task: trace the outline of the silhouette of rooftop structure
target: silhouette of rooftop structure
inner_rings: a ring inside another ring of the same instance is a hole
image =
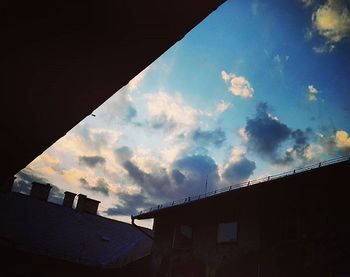
[[[235,184],[225,187],[211,191],[207,193],[196,195],[189,196],[184,198],[161,204],[157,205],[145,210],[140,211],[138,214],[130,216],[133,218],[136,219],[143,219],[152,218],[156,216],[158,212],[162,212],[165,210],[178,207],[184,205],[214,197],[220,197],[224,194],[235,190],[242,189],[264,183],[299,174],[310,171],[327,166],[350,160],[350,154],[345,156],[338,157],[324,161],[308,165],[278,174],[272,175],[257,179],[245,181],[245,182]]]

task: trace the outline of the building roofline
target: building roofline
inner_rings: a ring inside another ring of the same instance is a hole
[[[168,210],[181,207],[195,202],[207,200],[216,197],[221,197],[226,194],[226,193],[243,189],[247,189],[249,187],[254,187],[259,184],[265,183],[284,178],[296,175],[314,170],[339,163],[350,161],[350,155],[345,155],[347,156],[342,156],[312,164],[292,170],[278,174],[272,175],[257,179],[251,180],[246,181],[241,183],[235,184],[219,189],[203,194],[191,196],[170,202],[164,203],[139,212],[137,215],[131,215],[131,219],[144,219],[155,218],[160,212],[162,213]]]
[[[46,205],[50,207],[54,207],[60,209],[64,209],[68,210],[72,213],[75,213],[83,216],[87,216],[91,217],[98,218],[101,220],[109,221],[113,222],[117,222],[121,224],[129,225],[133,225],[130,223],[126,222],[115,219],[114,218],[106,217],[99,213],[95,214],[85,213],[80,213],[74,209],[66,207],[61,204],[55,202],[47,201],[42,201],[32,197],[30,195],[22,193],[23,192],[16,192],[14,191],[10,193],[12,194],[0,194],[0,195],[4,195],[6,197],[14,197],[23,199],[27,201],[36,201],[42,204],[42,205]],[[151,229],[146,227],[140,227],[146,230],[151,231]]]

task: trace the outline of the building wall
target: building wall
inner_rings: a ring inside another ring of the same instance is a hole
[[[154,276],[216,276],[263,277],[304,276],[350,276],[350,227],[348,201],[349,190],[345,180],[349,179],[349,162],[337,166],[293,176],[250,187],[210,199],[187,205],[159,214],[155,221],[155,238],[152,254],[152,267]],[[237,222],[237,242],[217,243],[218,224],[222,222],[233,222]],[[177,247],[174,238],[174,231],[181,226],[192,226],[192,240],[187,247]]]
[[[157,271],[159,276],[166,276],[170,271],[171,276],[217,276],[222,268],[231,264],[235,264],[236,271],[248,271],[246,276],[255,276],[256,270],[257,251],[260,245],[260,227],[256,215],[258,202],[253,199],[257,194],[252,194],[249,205],[242,203],[243,199],[237,198],[235,202],[229,205],[225,202],[220,205],[220,209],[216,206],[209,205],[209,209],[202,214],[196,208],[192,211],[187,211],[183,214],[172,214],[163,218],[158,218],[155,223],[155,241],[153,247],[153,268]],[[238,239],[236,242],[218,243],[217,238],[218,224],[225,222],[237,222],[237,233]],[[192,227],[192,240],[188,247],[177,247],[174,244],[174,230],[181,225]],[[213,211],[209,210],[213,207]]]

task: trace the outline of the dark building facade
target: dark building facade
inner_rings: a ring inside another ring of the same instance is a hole
[[[154,218],[154,240],[151,259],[153,276],[229,276],[252,277],[315,276],[336,276],[341,277],[350,276],[350,221],[349,194],[350,160],[349,160],[276,179],[232,190],[193,201],[189,200],[184,204],[156,209],[134,216],[133,219]]]

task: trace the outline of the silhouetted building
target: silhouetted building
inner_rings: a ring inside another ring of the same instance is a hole
[[[63,206],[71,208],[73,207],[73,205],[76,194],[68,191],[64,192]]]
[[[0,276],[81,276],[113,276],[117,273],[127,277],[131,270],[139,270],[130,267],[135,264],[141,269],[150,253],[152,241],[139,230],[130,224],[96,215],[99,202],[80,194],[76,209],[72,208],[76,194],[71,192],[65,192],[64,204],[60,205],[46,201],[52,185],[47,184],[33,183],[30,195],[26,195],[14,192],[0,193],[0,247],[1,259]],[[151,230],[142,227],[143,231],[151,234]]]
[[[99,203],[101,202],[93,199],[87,198],[87,196],[82,194],[79,194],[78,197],[77,208],[76,206],[77,211],[82,212],[86,212],[92,214],[96,214],[98,209],[98,207]]]
[[[312,276],[350,276],[350,239],[349,198],[350,160],[302,172],[290,172],[290,175],[280,178],[268,178],[264,181],[254,185],[248,182],[244,188],[227,188],[226,192],[188,198],[180,202],[173,202],[134,216],[132,220],[154,218],[154,242],[151,256],[152,276],[228,276],[251,277]]]
[[[36,182],[33,182],[32,185],[30,193],[30,196],[39,200],[46,201],[47,201],[52,187],[50,184],[44,184]]]

